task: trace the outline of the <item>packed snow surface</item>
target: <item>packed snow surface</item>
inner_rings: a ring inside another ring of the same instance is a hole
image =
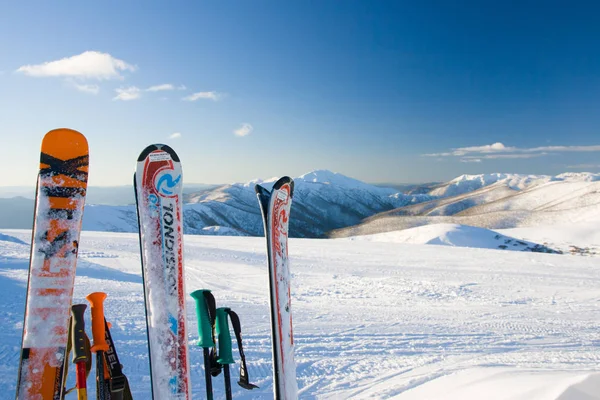
[[[292,275],[292,303],[299,395],[301,399],[370,399],[551,400],[600,399],[599,380],[600,348],[600,269],[599,258],[431,245],[339,239],[289,239],[289,253]],[[234,399],[272,399],[272,374],[265,238],[247,237],[185,236],[186,285],[188,292],[201,288],[211,289],[219,306],[229,306],[240,315],[250,380],[261,388],[248,392],[237,386],[238,365],[232,367]],[[150,399],[150,387],[138,235],[125,233],[82,232],[73,303],[85,303],[85,295],[95,291],[106,291],[105,314],[112,327],[113,338],[135,399]],[[30,245],[4,239],[0,243],[0,399],[13,399],[16,385]],[[196,346],[197,328],[193,299],[188,295],[187,313],[193,399],[205,399],[202,350]],[[224,399],[223,375],[212,379],[216,399]],[[2,230],[3,234],[28,243],[31,232]],[[93,369],[87,385],[94,392]],[[87,313],[87,331],[91,332]],[[72,366],[69,383],[73,382]]]
[[[369,235],[352,237],[347,240],[359,240],[379,242],[398,243],[429,244],[478,248],[524,251],[530,251],[541,248],[539,244],[526,241],[503,235],[495,231],[483,228],[454,224],[432,224],[398,231]]]

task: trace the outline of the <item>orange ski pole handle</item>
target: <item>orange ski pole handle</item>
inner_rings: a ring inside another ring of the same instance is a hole
[[[108,351],[109,347],[105,339],[105,322],[103,306],[103,302],[106,298],[107,294],[103,292],[94,292],[85,297],[91,303],[91,316],[93,340],[93,345],[91,348],[91,352]]]

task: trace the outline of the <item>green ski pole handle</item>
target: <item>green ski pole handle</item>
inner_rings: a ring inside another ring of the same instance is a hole
[[[198,324],[198,333],[199,337],[198,346],[205,348],[210,348],[215,346],[212,333],[212,324],[210,320],[209,313],[205,298],[205,292],[210,293],[210,290],[206,290],[197,290],[191,293],[191,296],[195,299],[196,305],[196,313]]]
[[[203,348],[204,362],[206,392],[207,400],[213,400],[213,391],[212,387],[210,354],[209,349],[215,345],[213,338],[212,322],[209,313],[209,307],[207,303],[207,297],[213,297],[209,290],[197,290],[191,293],[191,295],[195,300],[196,306],[196,313],[198,324],[198,331],[199,337],[198,346]]]
[[[223,307],[216,310],[216,331],[218,338],[218,342],[219,356],[217,360],[221,365],[234,364],[235,362],[232,355],[232,345],[228,321],[228,311],[231,309]]]
[[[218,339],[219,356],[216,361],[223,366],[224,374],[224,379],[226,394],[226,400],[231,400],[232,398],[230,374],[229,364],[233,364],[234,362],[232,354],[232,347],[228,321],[228,314],[229,308],[218,308],[216,311],[216,331]]]

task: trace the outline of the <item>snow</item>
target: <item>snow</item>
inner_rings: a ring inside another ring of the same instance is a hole
[[[566,182],[592,182],[600,180],[600,174],[596,173],[583,172],[581,173],[565,173],[554,176],[542,175],[530,175],[516,174],[496,173],[472,175],[462,175],[444,184],[431,191],[430,194],[436,196],[454,196],[470,192],[500,182],[515,190],[521,190],[546,183],[559,181]]]
[[[474,226],[491,229],[501,229],[548,226],[566,226],[590,223],[600,223],[600,182],[595,174],[562,174],[555,177],[537,178],[520,189],[510,188],[508,181],[499,181],[484,187],[465,193],[450,197],[445,197],[378,214],[364,220],[360,224],[331,232],[329,236],[342,237],[388,232],[425,225],[444,223],[451,223]],[[481,181],[487,179],[485,175],[465,176],[460,181],[469,183],[476,182],[478,186]],[[470,185],[460,186],[461,190],[466,190]],[[520,180],[513,176],[512,180],[524,182],[524,178]]]
[[[600,399],[598,320],[600,316],[600,273],[598,258],[381,241],[337,239],[291,239],[289,247],[299,399],[364,399],[557,400]],[[265,240],[260,237],[189,236],[185,236],[186,287],[189,292],[204,288],[213,290],[218,307],[229,306],[240,315],[250,380],[261,388],[246,392],[232,382],[234,399],[272,399],[272,370]],[[149,399],[150,387],[138,235],[126,233],[82,232],[74,298],[74,303],[86,303],[85,296],[94,291],[106,291],[105,311],[120,358],[136,399]],[[14,398],[21,338],[30,246],[5,239],[0,242],[0,368],[0,398]],[[192,297],[187,295],[188,336],[193,399],[205,398],[202,350],[195,345],[198,336]],[[28,243],[32,232],[25,230],[1,230],[1,233]],[[216,399],[225,398],[222,375],[212,379]],[[574,223],[568,231],[559,230],[566,242],[570,235],[580,235]],[[239,367],[232,366],[232,380],[236,380]],[[94,391],[93,369],[87,385]],[[86,321],[89,333],[89,312]]]
[[[500,368],[474,368],[458,372],[427,383],[409,392],[406,396],[402,396],[402,400],[418,400],[439,399],[442,392],[444,400],[462,400],[466,398],[476,398],[485,392],[485,400],[502,400],[509,399],[516,400],[547,399],[574,400],[597,399],[600,388],[600,374],[593,374],[578,372],[536,371],[516,371],[512,369]]]
[[[522,251],[531,251],[540,247],[540,244],[527,241],[503,235],[498,232],[484,228],[455,224],[432,224],[398,231],[362,236],[351,237],[349,240],[360,240],[395,243],[428,244],[491,249],[496,249]]]
[[[534,184],[544,183],[550,181],[553,177],[542,175],[525,175],[517,174],[492,173],[488,174],[468,175],[462,175],[450,181],[431,191],[430,194],[436,196],[454,196],[470,192],[498,182],[505,182],[510,188],[520,190]]]

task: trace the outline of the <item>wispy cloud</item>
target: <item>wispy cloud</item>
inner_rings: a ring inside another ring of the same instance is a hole
[[[481,163],[482,161],[481,159],[477,158],[464,158],[460,160],[460,161],[464,163]]]
[[[169,139],[177,139],[182,137],[182,134],[180,132],[176,132],[169,135]]]
[[[187,101],[196,101],[202,99],[206,99],[214,101],[216,101],[222,98],[223,94],[215,92],[216,91],[209,91],[207,92],[197,92],[190,95],[182,98],[182,100]]]
[[[576,165],[570,165],[566,167],[569,169],[600,169],[600,164],[580,164]]]
[[[451,149],[447,152],[422,154],[422,156],[429,157],[459,157],[461,162],[480,162],[485,159],[523,159],[539,157],[550,155],[553,153],[566,152],[600,152],[600,145],[580,146],[547,146],[527,148],[520,148],[507,146],[497,141],[496,143],[489,145],[464,147]],[[470,161],[472,160],[480,160],[478,161]]]
[[[186,90],[186,86],[182,85],[176,86],[172,84],[162,84],[158,85],[155,85],[147,88],[145,91],[152,92],[171,91],[173,91],[178,90],[176,91]]]
[[[129,71],[134,71],[138,68],[122,60],[118,59],[107,53],[103,53],[95,51],[86,51],[81,54],[35,65],[25,65],[18,68],[16,72],[35,77],[67,77],[79,79],[95,79],[99,80],[118,79],[124,79],[120,72]]]
[[[253,130],[253,128],[251,124],[247,123],[243,123],[238,129],[234,130],[234,134],[237,136],[243,137],[249,135]]]
[[[540,147],[528,149],[522,149],[522,151],[532,152],[543,151],[566,152],[600,152],[600,145],[591,145],[589,146],[550,146]]]
[[[489,154],[473,156],[465,156],[461,158],[461,160],[478,159],[480,160],[485,159],[526,159],[540,157],[545,156],[550,154],[545,152],[544,152],[542,153],[518,154]]]
[[[175,89],[174,85],[170,84],[162,84],[158,85],[152,86],[146,89],[146,91],[154,92],[163,91],[171,91]]]
[[[73,87],[74,87],[79,91],[86,93],[97,95],[99,93],[100,89],[99,85],[93,84],[79,84],[75,82],[72,82]]]
[[[115,89],[117,96],[114,97],[113,100],[117,100],[128,101],[137,99],[141,97],[141,90],[138,88],[134,86],[130,86],[130,87],[123,88],[119,88]]]

